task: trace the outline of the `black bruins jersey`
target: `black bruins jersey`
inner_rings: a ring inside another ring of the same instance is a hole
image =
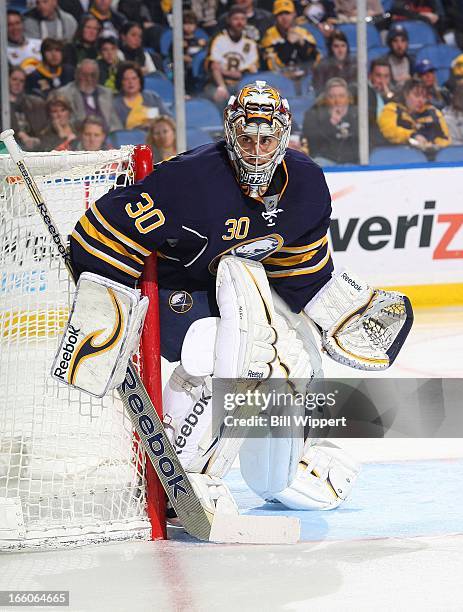
[[[225,141],[205,145],[156,165],[153,172],[142,181],[130,186],[112,190],[94,203],[77,224],[71,236],[71,256],[76,272],[90,271],[134,287],[143,272],[144,258],[154,251],[158,253],[158,269],[159,285],[164,288],[188,290],[211,289],[220,257],[229,254],[261,261],[265,268],[270,283],[295,312],[299,312],[329,279],[333,268],[328,245],[327,233],[331,212],[330,195],[321,169],[304,154],[289,149],[266,194],[276,193],[272,207],[243,194],[237,181],[226,151]]]

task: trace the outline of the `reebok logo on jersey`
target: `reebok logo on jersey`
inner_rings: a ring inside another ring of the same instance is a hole
[[[175,441],[176,452],[180,455],[187,442],[189,436],[193,433],[194,429],[199,422],[199,418],[204,412],[212,395],[206,395],[206,389],[203,389],[199,400],[194,405],[190,413],[185,417],[184,422],[180,430],[180,435],[178,435]]]
[[[68,332],[65,342],[62,347],[62,352],[60,358],[59,367],[56,367],[54,371],[53,370],[53,375],[59,378],[64,381],[64,377],[68,369],[78,340],[78,336],[80,329],[76,329],[73,325],[69,325]]]

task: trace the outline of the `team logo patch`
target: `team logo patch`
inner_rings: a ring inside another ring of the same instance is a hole
[[[191,295],[187,292],[182,290],[173,292],[169,297],[169,305],[172,310],[178,314],[183,314],[187,312],[192,308],[193,304],[193,299]]]
[[[228,254],[256,261],[260,261],[278,251],[283,245],[283,238],[278,234],[270,234],[270,235],[248,240],[241,243],[228,249],[214,258],[208,266],[209,270],[212,274],[216,274],[219,262],[222,256]]]

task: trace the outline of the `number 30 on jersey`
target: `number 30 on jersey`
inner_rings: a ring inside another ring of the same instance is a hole
[[[249,217],[241,217],[238,219],[229,219],[224,223],[227,229],[227,233],[221,236],[223,240],[229,240],[236,239],[240,240],[245,238],[248,234],[250,221]]]
[[[143,192],[140,196],[147,202],[138,202],[134,205],[128,203],[125,207],[128,216],[135,220],[135,226],[140,233],[145,234],[161,226],[165,223],[165,218],[161,210],[157,208],[154,208],[154,201],[147,193]],[[149,225],[145,225],[151,218],[153,220]]]

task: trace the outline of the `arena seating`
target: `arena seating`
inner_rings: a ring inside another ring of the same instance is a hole
[[[119,148],[120,146],[134,144],[132,145],[144,144],[146,140],[146,131],[139,129],[124,129],[120,130],[116,130],[110,133],[109,139],[114,148]]]
[[[375,148],[370,154],[370,165],[377,165],[406,164],[411,163],[427,163],[427,159],[424,153],[419,150],[406,146],[398,145],[396,146],[387,146]]]
[[[438,162],[458,162],[463,163],[463,145],[454,145],[443,149],[437,153],[435,161]]]
[[[422,21],[414,20],[404,20],[398,22],[406,28],[409,38],[409,49],[412,51],[416,51],[424,46],[429,45],[438,44],[438,39],[437,34],[434,28],[429,24]]]
[[[159,95],[167,105],[172,105],[174,102],[174,88],[172,83],[165,75],[160,72],[156,72],[145,76],[145,84],[144,86],[145,90],[152,91]]]
[[[357,47],[357,28],[356,24],[352,24],[338,24],[336,27],[344,33],[347,37],[351,53],[356,53]],[[367,44],[368,48],[381,46],[382,42],[378,30],[373,24],[367,23]]]

